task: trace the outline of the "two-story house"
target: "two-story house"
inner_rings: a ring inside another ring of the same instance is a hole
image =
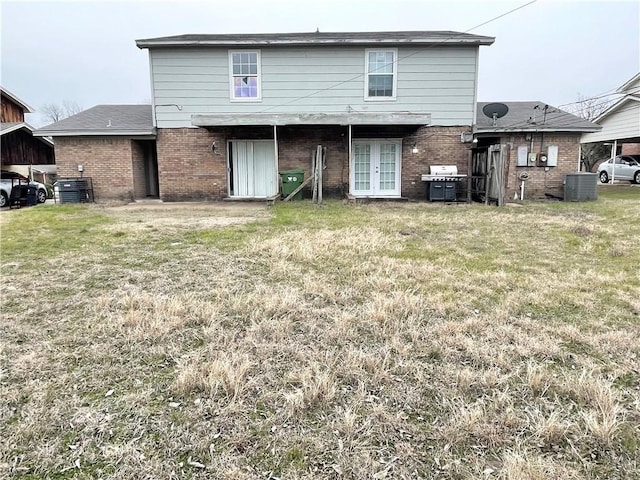
[[[47,137],[34,138],[33,134],[34,130],[32,126],[26,122],[25,114],[34,112],[33,108],[4,87],[0,87],[1,110],[0,115],[0,145],[1,149],[0,160],[2,169],[13,170],[27,176],[33,175],[37,172],[55,173],[55,163],[53,142]],[[42,181],[42,175],[37,178]]]
[[[130,106],[101,106],[39,131],[61,139],[58,164],[71,173],[82,163],[85,175],[93,177],[97,198],[125,196],[158,196],[164,200],[192,200],[234,198],[269,198],[279,193],[279,171],[300,168],[310,174],[312,154],[319,144],[326,148],[325,193],[358,197],[385,198],[422,198],[426,189],[420,177],[434,164],[457,164],[462,174],[467,171],[468,147],[461,142],[461,133],[470,133],[475,120],[480,45],[492,45],[494,38],[455,32],[406,31],[398,32],[185,35],[137,40],[137,47],[148,50],[152,93],[150,116],[140,117],[140,129],[131,123]],[[157,156],[144,163],[136,158],[137,141],[154,139]],[[109,152],[107,146],[116,141],[123,147]],[[111,183],[108,177],[110,170],[117,173]],[[83,152],[90,150],[92,154],[83,159]]]
[[[494,38],[453,32],[400,32],[319,33],[228,35],[186,35],[138,40],[137,47],[148,49],[151,73],[154,123],[156,127],[160,193],[162,198],[179,199],[190,197],[269,197],[278,193],[278,171],[294,168],[310,171],[311,155],[318,144],[327,147],[325,189],[360,197],[416,197],[425,194],[419,175],[428,172],[428,163],[459,163],[466,171],[467,151],[460,141],[461,133],[470,131],[475,119],[479,46],[493,44]]]

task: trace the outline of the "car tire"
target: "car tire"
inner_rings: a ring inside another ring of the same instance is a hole
[[[600,180],[601,183],[605,184],[609,182],[609,178],[607,172],[603,171],[602,171],[599,176]]]
[[[3,192],[0,192],[0,208],[6,207],[8,204],[8,198],[5,192],[1,191]]]
[[[636,172],[633,177],[633,182],[631,183],[640,184],[640,170]]]
[[[37,202],[40,203],[45,203],[47,198],[47,194],[46,190],[40,189],[37,192]]]

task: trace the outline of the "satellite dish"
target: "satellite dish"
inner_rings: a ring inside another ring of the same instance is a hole
[[[496,122],[498,118],[502,118],[507,114],[509,110],[508,106],[502,103],[490,103],[485,105],[482,110],[485,116],[489,118],[493,119],[493,126],[496,126]]]

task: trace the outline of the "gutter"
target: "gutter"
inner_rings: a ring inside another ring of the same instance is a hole
[[[137,40],[136,45],[141,49],[145,48],[170,47],[222,47],[245,46],[284,46],[333,45],[337,46],[346,45],[364,46],[369,45],[387,45],[391,46],[396,45],[404,46],[408,45],[427,46],[434,46],[443,44],[488,46],[493,44],[495,39],[489,36],[487,40],[451,38],[441,40],[407,39],[398,39],[394,40],[386,39],[370,39],[366,40],[356,39],[341,40],[327,39],[305,40],[225,40],[218,41],[210,40],[165,40],[161,41],[147,40]]]
[[[156,134],[155,127],[152,131],[130,130],[83,130],[85,131],[79,130],[75,131],[69,130],[62,130],[58,131],[54,130],[38,130],[33,133],[34,136],[45,137],[51,136],[51,137],[74,136],[151,136],[155,138]]]
[[[594,133],[600,131],[601,127],[596,129],[574,128],[545,129],[526,128],[510,129],[479,130],[474,129],[473,134],[511,133],[527,132],[530,133]]]

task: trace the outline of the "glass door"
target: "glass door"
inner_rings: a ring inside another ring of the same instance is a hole
[[[396,197],[401,195],[400,173],[401,140],[358,140],[353,143],[351,174],[351,193],[356,196],[391,197]]]

